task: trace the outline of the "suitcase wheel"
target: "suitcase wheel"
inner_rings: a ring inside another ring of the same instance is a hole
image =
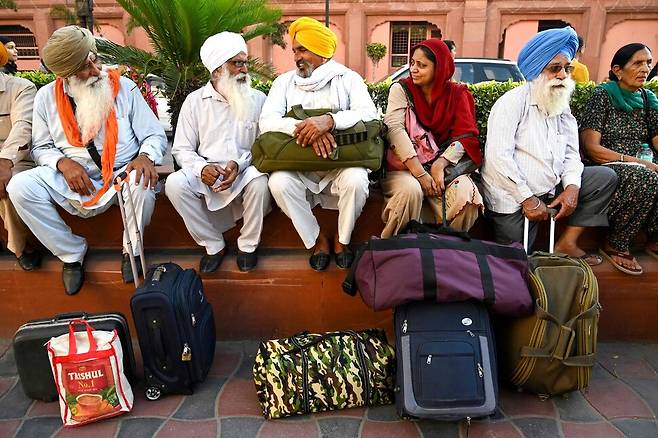
[[[160,398],[161,394],[162,394],[160,388],[152,386],[153,387],[148,387],[145,392],[145,395],[148,400],[153,401],[154,401]]]

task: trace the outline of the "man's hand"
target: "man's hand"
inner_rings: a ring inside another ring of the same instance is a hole
[[[535,196],[532,196],[522,202],[523,215],[530,221],[543,221],[548,219],[549,215],[545,203]]]
[[[202,170],[201,175],[201,179],[203,183],[210,187],[214,185],[218,177],[223,174],[219,171],[224,171],[221,167],[215,164],[207,164]]]
[[[145,188],[149,187],[155,189],[158,179],[157,171],[153,162],[145,154],[139,154],[134,160],[129,163],[126,169],[126,173],[130,174],[132,170],[136,170],[135,179],[135,185],[138,185],[143,176]]]
[[[224,169],[218,166],[220,173],[224,178],[217,188],[213,188],[213,192],[220,192],[226,190],[231,187],[233,183],[237,177],[239,173],[239,166],[234,160],[229,161]]]
[[[555,218],[557,220],[568,216],[572,214],[575,210],[578,204],[579,188],[574,185],[570,185],[565,188],[563,192],[558,195],[547,207],[552,208],[558,205],[562,205],[561,206]]]
[[[6,159],[0,159],[0,200],[7,198],[6,186],[7,186],[12,176],[13,161]]]
[[[321,156],[326,159],[328,158],[337,147],[335,140],[332,134],[327,132],[317,138],[317,140],[311,143],[316,155]]]
[[[451,163],[443,157],[438,157],[432,164],[430,171],[432,177],[435,182],[438,191],[438,195],[441,195],[445,189],[444,179],[445,175],[444,171],[447,166]]]
[[[303,147],[313,143],[322,135],[330,131],[334,126],[334,118],[327,114],[324,115],[312,117],[306,119],[297,124],[292,136],[297,139],[297,143]]]
[[[77,162],[69,158],[62,158],[57,163],[57,168],[63,175],[71,190],[83,196],[89,196],[95,192],[95,188],[84,167]]]

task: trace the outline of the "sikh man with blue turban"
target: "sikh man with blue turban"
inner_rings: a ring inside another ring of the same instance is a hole
[[[274,82],[263,106],[259,122],[260,133],[281,132],[296,138],[300,147],[312,147],[317,155],[328,160],[337,146],[332,134],[335,130],[344,130],[352,127],[360,121],[367,122],[377,118],[377,110],[360,75],[332,59],[336,50],[337,38],[333,31],[316,20],[308,17],[301,17],[290,25],[289,30],[296,69],[280,75]],[[303,171],[275,171],[270,176],[268,184],[272,195],[283,212],[289,217],[307,249],[312,249],[309,261],[312,269],[323,272],[330,263],[331,239],[320,227],[312,211],[315,205],[320,204],[325,208],[338,209],[338,232],[333,238],[333,249],[336,265],[343,269],[349,268],[354,257],[348,246],[355,223],[361,212],[369,193],[367,169],[361,167],[348,167],[319,172]],[[294,105],[300,105],[305,109],[331,108],[332,113],[300,120],[285,116]]]
[[[617,181],[614,171],[604,166],[583,166],[579,152],[578,125],[568,106],[575,84],[570,75],[573,69],[571,64],[578,47],[578,36],[572,27],[566,27],[538,32],[522,49],[518,58],[518,65],[527,82],[503,95],[493,106],[488,121],[488,131],[482,175],[485,203],[489,217],[493,220],[497,242],[503,243],[523,240],[524,217],[530,221],[528,246],[532,247],[537,231],[537,222],[549,219],[549,208],[557,209],[556,219],[566,219],[567,225],[555,246],[555,251],[582,258],[591,265],[601,264],[602,260],[598,255],[586,254],[578,245],[578,239],[585,227],[608,226],[606,211]]]

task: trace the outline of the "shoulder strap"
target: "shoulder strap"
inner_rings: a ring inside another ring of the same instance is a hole
[[[415,106],[413,96],[410,90],[405,84],[404,82],[398,80],[398,84],[401,86],[405,93],[407,97],[409,104],[409,105],[415,112]]]

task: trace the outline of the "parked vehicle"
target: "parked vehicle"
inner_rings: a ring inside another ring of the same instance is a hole
[[[523,81],[524,78],[515,62],[506,59],[484,58],[455,58],[455,72],[453,80],[472,84],[489,81],[505,82],[510,79],[514,81]],[[393,82],[409,76],[409,64],[406,64],[388,78]]]

